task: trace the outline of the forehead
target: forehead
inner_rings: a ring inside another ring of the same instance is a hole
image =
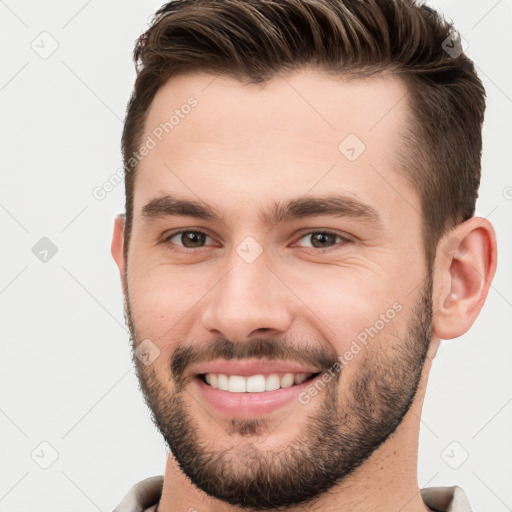
[[[266,199],[279,200],[315,192],[342,191],[355,197],[364,196],[377,203],[384,212],[389,211],[398,196],[409,195],[408,201],[418,204],[415,192],[399,171],[397,153],[401,148],[401,135],[407,116],[407,91],[404,82],[391,75],[361,79],[333,78],[319,71],[303,70],[275,77],[265,84],[247,84],[229,77],[200,74],[183,75],[171,78],[157,92],[147,116],[143,141],[150,149],[140,161],[135,182],[134,209],[136,214],[150,198],[170,192],[223,205],[228,197],[232,205],[263,205]]]

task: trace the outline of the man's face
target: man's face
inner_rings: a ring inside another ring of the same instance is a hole
[[[335,81],[318,72],[304,71],[274,79],[265,86],[244,84],[230,78],[192,75],[173,78],[158,91],[150,110],[143,140],[150,137],[158,142],[140,162],[135,182],[132,227],[125,280],[126,310],[134,345],[149,349],[150,364],[135,358],[141,386],[157,425],[184,473],[204,492],[234,505],[266,509],[303,502],[321,494],[348,476],[386,441],[408,412],[419,381],[430,338],[432,283],[424,263],[419,196],[398,169],[397,162],[406,115],[406,87],[394,77]],[[209,215],[200,215],[199,209],[177,210],[175,200],[198,202]],[[169,134],[158,130],[178,109]],[[183,108],[191,96],[197,102],[193,108]]]

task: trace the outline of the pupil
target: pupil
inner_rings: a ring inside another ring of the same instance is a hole
[[[320,244],[325,244],[326,242],[329,243],[329,242],[328,238],[331,237],[332,239],[333,235],[325,233],[319,233],[315,235],[313,235],[313,244],[316,248],[315,241],[320,239]],[[320,247],[323,247],[323,245],[320,245]]]
[[[183,234],[182,235],[182,242],[184,246],[189,247],[195,247],[199,245],[203,242],[204,242],[204,234],[196,232],[188,232]]]

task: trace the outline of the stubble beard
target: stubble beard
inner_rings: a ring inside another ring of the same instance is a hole
[[[185,385],[177,385],[171,391],[163,383],[172,380],[172,371],[177,369],[177,361],[170,356],[169,373],[162,377],[156,376],[153,364],[147,367],[134,356],[134,362],[141,389],[156,426],[164,438],[180,468],[193,484],[208,495],[232,505],[253,510],[285,510],[291,507],[313,501],[346,479],[393,434],[410,408],[418,388],[431,337],[432,309],[432,279],[429,275],[421,297],[414,307],[406,329],[397,342],[395,335],[370,341],[366,349],[356,356],[361,362],[353,382],[339,389],[343,368],[312,401],[321,404],[314,412],[305,417],[301,433],[272,451],[262,446],[262,439],[269,437],[280,425],[293,420],[293,411],[276,423],[265,418],[241,419],[232,418],[225,430],[223,445],[232,440],[229,449],[221,448],[200,425],[200,420],[189,413],[189,406],[193,399]],[[263,339],[243,351],[245,356],[261,356],[261,350],[272,353],[275,342]],[[132,348],[145,338],[137,336],[128,296],[125,302],[125,314],[132,338]],[[379,350],[377,344],[393,344],[392,357]],[[227,340],[221,340],[223,347],[229,346],[232,355],[237,353],[241,344],[232,344]],[[250,352],[252,346],[259,347],[258,355]]]

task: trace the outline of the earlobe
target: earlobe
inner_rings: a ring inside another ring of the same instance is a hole
[[[440,241],[436,259],[434,301],[435,307],[433,325],[434,334],[441,339],[451,339],[462,335],[470,329],[483,306],[496,270],[497,252],[495,232],[490,222],[482,218],[474,217],[458,225],[446,236]]]
[[[115,262],[118,267],[120,273],[121,281],[124,284],[124,280],[126,265],[126,261],[124,253],[124,244],[125,236],[124,238],[125,220],[124,215],[117,215],[115,219],[111,247],[111,252]]]

